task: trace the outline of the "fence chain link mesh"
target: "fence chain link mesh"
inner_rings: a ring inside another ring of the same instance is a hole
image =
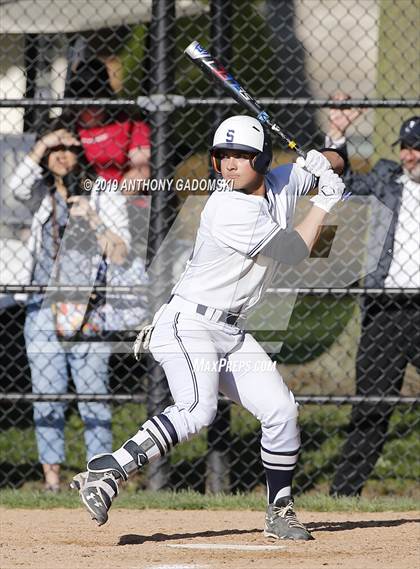
[[[402,121],[419,113],[419,6],[417,0],[277,0],[255,1],[202,0],[68,0],[0,1],[0,279],[1,359],[0,485],[16,487],[42,480],[41,463],[61,463],[65,480],[84,467],[86,455],[109,450],[112,436],[114,449],[135,432],[148,415],[171,403],[163,373],[147,353],[138,364],[130,353],[137,332],[166,299],[190,255],[211,172],[208,153],[215,127],[227,115],[245,112],[182,53],[193,39],[208,47],[304,150],[323,147],[338,137],[335,121],[349,117],[345,128],[351,172],[347,173],[347,190],[354,194],[330,217],[310,258],[298,266],[279,271],[248,326],[272,357],[301,405],[302,449],[295,482],[297,492],[332,487],[337,491],[359,491],[366,478],[373,493],[414,489],[420,480],[418,459],[420,307],[418,220],[406,220],[405,233],[397,229],[388,253],[398,251],[398,265],[381,284],[369,282],[385,246],[393,212],[379,200],[358,194],[364,175],[372,187],[382,178],[371,170],[380,158],[399,163],[399,146],[394,146]],[[259,453],[259,424],[249,413],[221,398],[215,424],[196,438],[175,448],[170,457],[148,468],[138,479],[139,487],[238,492],[263,491],[264,479]],[[274,164],[293,162],[296,156],[274,138]],[[80,213],[69,214],[65,193],[73,196]],[[308,209],[308,197],[299,202],[298,218]],[[165,180],[174,181],[170,191],[156,191]],[[102,192],[90,191],[97,181],[108,184]],[[83,213],[83,203],[90,203],[90,218]],[[104,276],[103,252],[109,262]]]

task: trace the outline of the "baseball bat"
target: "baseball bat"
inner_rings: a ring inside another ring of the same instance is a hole
[[[305,155],[304,151],[300,149],[295,141],[291,139],[283,132],[281,128],[251,95],[238,82],[207,50],[202,47],[198,41],[194,41],[183,51],[187,56],[210,77],[220,82],[224,89],[239,103],[252,113],[257,119],[274,133],[281,138],[288,147],[293,150],[304,159]]]

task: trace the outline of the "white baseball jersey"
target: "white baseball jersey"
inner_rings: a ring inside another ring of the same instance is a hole
[[[266,197],[248,195],[240,191],[216,191],[209,198],[203,210],[193,252],[184,272],[171,292],[192,302],[227,311],[244,313],[257,303],[270,281],[277,264],[275,260],[260,254],[261,250],[280,230],[293,230],[293,219],[298,197],[305,194],[316,185],[316,178],[295,164],[287,164],[275,168],[265,176]]]

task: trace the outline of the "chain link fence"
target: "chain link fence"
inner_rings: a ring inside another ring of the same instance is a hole
[[[171,402],[164,376],[149,354],[136,363],[130,351],[137,333],[169,295],[190,254],[212,171],[207,157],[215,125],[231,114],[244,112],[182,54],[193,39],[208,47],[304,150],[347,142],[350,167],[346,173],[347,189],[353,195],[329,219],[309,260],[279,273],[247,326],[272,357],[301,405],[302,450],[295,481],[296,490],[325,489],[344,494],[359,493],[365,482],[373,493],[414,490],[420,479],[418,438],[420,315],[418,157],[403,163],[399,144],[394,147],[402,121],[419,114],[419,5],[417,0],[246,0],[176,0],[0,1],[0,244],[0,368],[0,485],[16,487],[42,479],[41,464],[61,463],[63,479],[84,468],[86,456],[116,448],[138,429],[142,422]],[[139,487],[238,492],[264,488],[264,475],[260,461],[259,424],[251,415],[221,398],[217,418],[207,431],[174,449],[170,457],[148,467],[138,480]],[[274,164],[293,162],[296,156],[274,139]],[[409,206],[403,175],[413,173]],[[299,203],[298,218],[310,207],[306,198]]]

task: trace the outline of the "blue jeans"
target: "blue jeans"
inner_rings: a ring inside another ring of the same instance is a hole
[[[28,359],[31,371],[33,393],[62,394],[67,393],[68,373],[69,369],[78,394],[106,394],[109,390],[108,365],[111,349],[105,342],[79,342],[66,350],[56,337],[52,312],[49,307],[41,309],[27,312],[24,331]],[[34,407],[34,422],[40,462],[44,464],[62,463],[65,459],[65,451],[64,430],[66,403],[58,402],[35,402]],[[109,404],[97,402],[78,402],[78,410],[85,426],[84,435],[88,461],[95,454],[112,451],[111,410]]]

